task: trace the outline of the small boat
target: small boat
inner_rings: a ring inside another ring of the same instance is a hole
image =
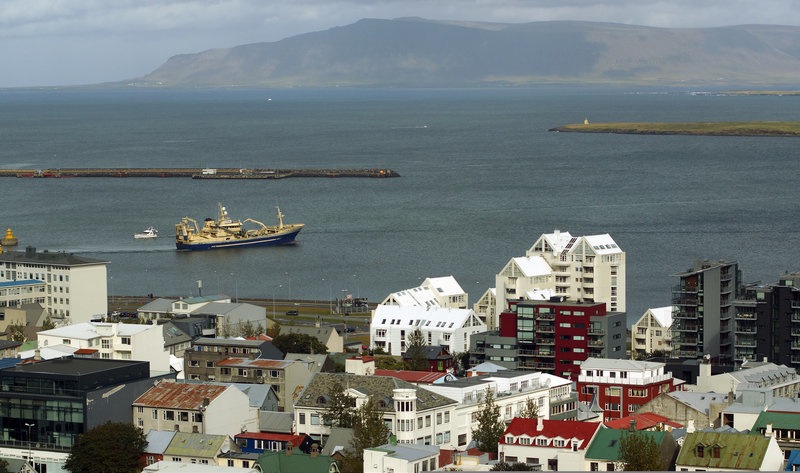
[[[134,234],[134,239],[150,239],[158,237],[158,230],[151,226],[139,233]]]
[[[278,225],[266,225],[256,220],[248,218],[243,221],[231,219],[223,205],[218,203],[218,219],[206,218],[201,228],[196,220],[184,216],[176,226],[176,232],[175,241],[177,250],[203,250],[234,247],[290,245],[295,243],[296,236],[303,228],[305,224],[284,224],[282,211],[277,207]],[[243,225],[249,222],[257,228],[248,229]]]

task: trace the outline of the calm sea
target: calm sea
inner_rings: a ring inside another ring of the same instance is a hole
[[[109,261],[109,289],[112,294],[198,295],[197,280],[203,280],[203,294],[222,293],[242,297],[325,299],[349,294],[378,301],[390,292],[418,285],[424,277],[454,275],[474,301],[494,282],[494,276],[511,257],[523,255],[539,235],[557,229],[577,235],[609,233],[627,253],[628,319],[637,319],[646,308],[668,305],[675,274],[702,258],[738,260],[746,281],[773,282],[784,272],[800,270],[798,139],[570,134],[547,132],[553,126],[584,121],[664,121],[797,120],[800,97],[734,96],[645,91],[542,88],[519,90],[396,90],[0,91],[0,168],[115,167],[289,167],[392,168],[403,176],[397,179],[288,179],[276,181],[200,181],[188,179],[0,179],[0,228],[12,227],[22,247],[71,252]],[[215,215],[217,201],[227,206],[232,216],[273,222],[278,204],[289,221],[307,224],[294,247],[176,253],[171,237],[175,223],[184,215],[200,219]],[[153,224],[164,237],[154,241],[133,240],[132,235]]]

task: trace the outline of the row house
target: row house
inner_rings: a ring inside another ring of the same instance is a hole
[[[574,237],[569,233],[556,230],[549,234],[542,234],[523,257],[512,258],[495,277],[496,316],[505,311],[510,301],[524,299],[530,293],[549,291],[556,296],[562,296],[568,300],[580,302],[604,302],[609,312],[626,312],[626,256],[609,234]],[[494,330],[498,325],[498,320],[486,324]]]
[[[401,356],[406,350],[406,343],[411,334],[418,330],[422,333],[427,345],[432,346],[438,345],[446,348],[449,353],[463,353],[469,350],[471,336],[486,331],[486,325],[469,309],[389,305],[378,305],[373,312],[370,328],[370,344],[372,349],[382,350],[394,356]]]
[[[389,294],[379,305],[390,305],[441,308],[464,309],[468,308],[468,296],[453,276],[426,278],[418,287],[407,289]]]
[[[283,411],[291,411],[293,402],[301,389],[307,384],[313,373],[308,368],[308,364],[296,361],[273,360],[265,359],[251,359],[232,357],[217,362],[215,368],[215,379],[219,382],[265,384],[270,386],[278,398],[278,410]]]
[[[106,315],[108,310],[107,291],[107,261],[97,260],[63,252],[37,252],[35,248],[29,246],[23,251],[0,251],[0,283],[19,281],[40,281],[45,284],[44,298],[41,302],[56,324],[63,324],[87,322]],[[28,285],[35,290],[36,299],[41,299],[39,285]]]
[[[784,457],[775,437],[771,435],[752,434],[735,432],[707,431],[696,431],[687,433],[683,441],[675,463],[675,471],[783,471]]]
[[[670,372],[665,372],[665,365],[661,363],[631,360],[621,360],[590,358],[581,364],[576,387],[581,402],[590,403],[594,400],[604,411],[604,421],[621,418],[637,411],[640,407],[661,394],[675,391],[675,381]]]
[[[585,467],[585,456],[586,450],[601,427],[598,423],[569,420],[548,420],[540,418],[535,419],[523,418],[514,418],[505,431],[498,444],[498,457],[501,462],[512,463],[524,463],[544,471],[583,471]]]
[[[294,405],[294,418],[297,433],[305,433],[319,440],[331,435],[331,427],[324,424],[322,417],[327,411],[331,393],[337,384],[343,388],[345,393],[354,399],[355,407],[362,406],[371,396],[375,399],[378,409],[383,411],[384,421],[399,443],[414,444],[437,445],[444,449],[456,449],[456,436],[453,423],[457,401],[447,397],[393,377],[354,375],[347,373],[325,373],[319,372],[313,377]]]
[[[241,452],[262,454],[266,451],[271,451],[275,452],[284,451],[290,447],[298,449],[305,453],[310,453],[312,444],[315,443],[311,437],[305,434],[280,433],[272,432],[246,432],[235,435],[234,439]]]
[[[459,449],[463,449],[472,442],[472,430],[476,424],[478,414],[482,408],[487,391],[492,393],[494,401],[503,422],[508,423],[522,412],[529,400],[534,402],[539,417],[549,419],[575,419],[577,415],[577,396],[571,391],[571,381],[547,373],[519,371],[499,371],[490,375],[480,375],[429,385],[426,389],[459,402],[455,409],[452,428],[457,435],[456,440]]]
[[[742,388],[768,390],[773,397],[795,398],[800,396],[800,376],[794,368],[765,361],[747,361],[741,365],[739,370],[712,375],[712,360],[707,356],[701,361],[696,390],[700,392],[738,393]]]
[[[83,322],[42,331],[37,333],[37,344],[39,348],[55,347],[62,345],[76,349],[89,349],[97,351],[100,358],[107,359],[148,361],[150,368],[153,372],[170,372],[170,353],[166,347],[163,326],[152,324],[130,324],[120,323]]]
[[[180,432],[191,432],[233,436],[239,433],[258,430],[258,411],[250,406],[248,396],[234,386],[230,385],[203,384],[171,382],[160,382],[132,402],[133,421],[135,425],[145,432],[152,430],[172,430]]]

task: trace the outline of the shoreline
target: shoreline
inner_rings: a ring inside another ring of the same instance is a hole
[[[800,137],[800,122],[768,122],[677,122],[673,123],[663,122],[618,122],[569,124],[551,128],[547,131],[554,132],[599,133],[624,134],[720,136]]]

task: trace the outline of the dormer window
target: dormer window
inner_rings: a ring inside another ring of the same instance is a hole
[[[316,401],[317,405],[324,405],[326,404],[328,400],[327,396],[319,396]]]
[[[509,444],[513,444],[514,442],[514,437],[512,436],[507,436],[506,439],[506,443]]]
[[[703,445],[702,444],[698,444],[695,448],[695,453],[698,458],[702,458],[704,457],[705,449]]]
[[[716,445],[714,445],[711,449],[711,454],[712,458],[720,458],[721,449],[720,446]]]

